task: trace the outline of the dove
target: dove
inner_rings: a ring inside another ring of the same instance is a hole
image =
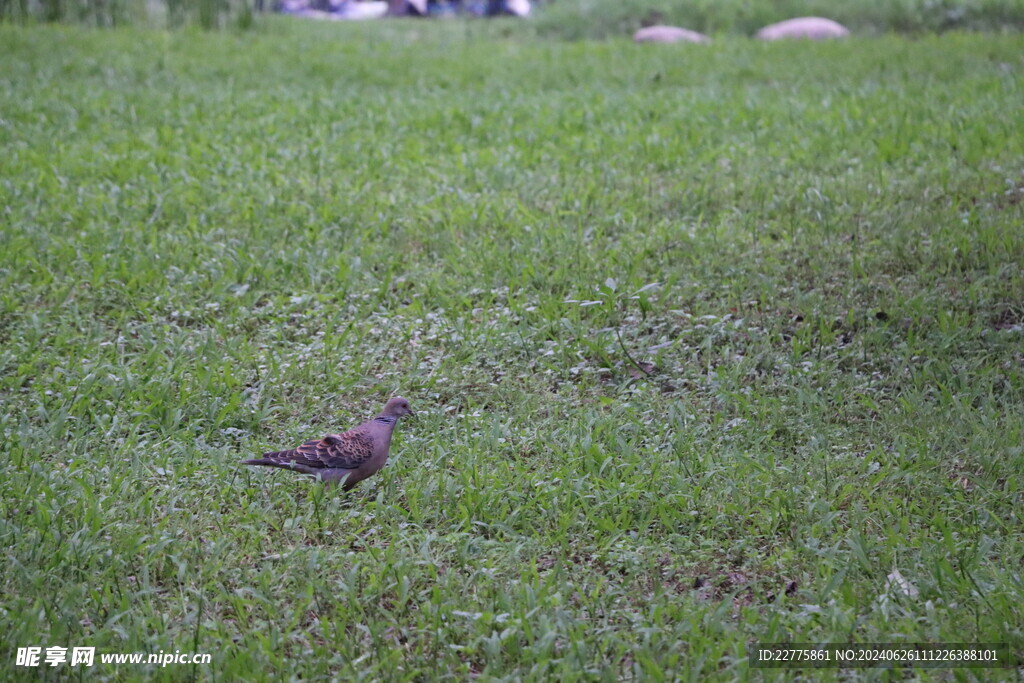
[[[321,481],[329,483],[342,482],[344,490],[348,491],[361,481],[379,471],[387,462],[392,434],[399,418],[406,415],[414,415],[407,400],[401,397],[395,397],[388,401],[380,415],[343,433],[328,435],[321,439],[310,440],[293,449],[266,453],[260,458],[241,461],[245,465],[277,467],[317,476]]]

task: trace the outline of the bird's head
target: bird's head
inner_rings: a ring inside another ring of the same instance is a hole
[[[394,397],[388,401],[383,411],[383,415],[389,416],[397,418],[408,415],[411,416],[415,414],[410,407],[408,402],[405,398],[399,397]]]

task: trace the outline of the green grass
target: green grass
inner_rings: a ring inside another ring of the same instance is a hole
[[[1021,37],[970,35],[767,45],[737,38],[699,47],[481,40],[477,23],[323,26],[276,20],[247,35],[0,28],[0,433],[0,625],[6,630],[0,661],[11,678],[16,646],[93,645],[101,652],[212,652],[210,667],[94,666],[87,679],[463,679],[472,674],[530,680],[763,678],[746,667],[747,646],[757,641],[1004,641],[1022,655],[1024,332],[1024,99]],[[409,398],[421,416],[400,426],[388,468],[346,496],[287,472],[240,469],[237,460],[355,424],[397,392]],[[895,568],[920,591],[913,599],[886,587]]]
[[[208,30],[231,28],[245,30],[254,25],[258,0],[0,0],[0,21],[20,24],[55,23],[77,24],[103,28],[134,26],[154,28],[193,26]],[[273,0],[269,0],[262,6],[268,10],[272,9]]]

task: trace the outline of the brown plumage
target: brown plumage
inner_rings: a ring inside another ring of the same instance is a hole
[[[413,415],[407,400],[396,396],[388,402],[379,416],[343,433],[330,435],[318,440],[307,441],[295,449],[266,453],[260,459],[243,460],[241,464],[277,467],[314,475],[326,482],[342,482],[345,490],[351,489],[355,484],[380,470],[387,461],[392,434],[399,418],[405,415]]]

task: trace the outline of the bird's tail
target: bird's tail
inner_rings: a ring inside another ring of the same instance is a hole
[[[241,464],[247,465],[276,467],[288,469],[293,469],[289,462],[296,453],[295,449],[282,451],[264,453],[261,458],[245,460],[241,461]]]

